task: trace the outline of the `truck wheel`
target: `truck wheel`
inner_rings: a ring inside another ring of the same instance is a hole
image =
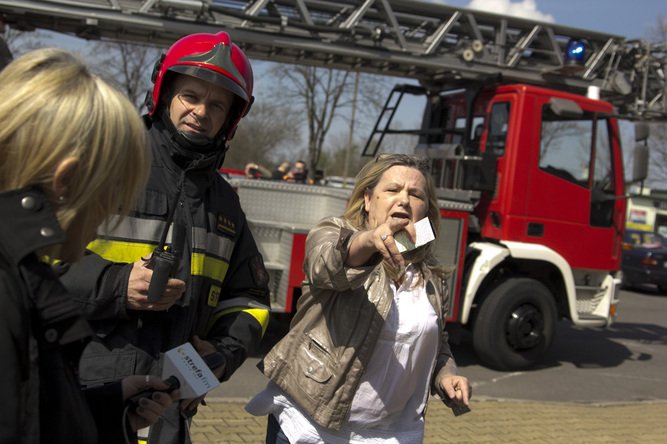
[[[543,284],[533,279],[521,278],[513,278],[505,281],[495,288],[482,303],[473,325],[473,344],[476,354],[485,365],[500,370],[517,370],[532,366],[551,348],[557,321],[557,310],[553,295]]]

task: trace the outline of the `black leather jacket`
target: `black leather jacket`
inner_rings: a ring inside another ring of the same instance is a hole
[[[91,332],[78,307],[60,283],[52,267],[40,261],[36,252],[40,249],[63,241],[65,237],[44,194],[36,189],[24,189],[0,193],[0,302],[0,348],[2,355],[0,362],[0,392],[4,396],[0,408],[0,443],[75,443],[122,442],[122,403],[120,383],[110,384],[86,393],[81,390],[75,372],[79,358]],[[98,428],[103,439],[98,439]]]

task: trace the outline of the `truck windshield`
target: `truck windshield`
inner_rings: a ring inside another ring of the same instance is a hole
[[[590,112],[584,112],[583,116],[575,119],[555,115],[548,105],[544,105],[542,114],[539,167],[544,171],[584,187],[592,187],[607,193],[614,193],[613,167],[607,119],[595,119],[595,115]],[[591,184],[591,171],[593,180]]]

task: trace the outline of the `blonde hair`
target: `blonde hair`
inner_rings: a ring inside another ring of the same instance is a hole
[[[67,51],[47,48],[33,51],[13,61],[0,74],[0,191],[36,186],[48,190],[58,164],[71,156],[79,158],[79,164],[67,189],[67,198],[58,208],[56,213],[61,227],[66,230],[74,218],[79,216],[86,220],[101,220],[115,212],[124,215],[133,207],[137,194],[145,185],[151,159],[146,129],[137,111],[127,98],[91,72],[82,60]]]
[[[381,154],[371,161],[364,165],[357,175],[355,186],[352,192],[343,216],[354,227],[361,230],[368,228],[368,214],[365,210],[364,196],[371,193],[380,181],[382,176],[386,171],[395,166],[403,166],[416,169],[424,176],[426,183],[427,205],[427,214],[437,239],[440,231],[440,211],[437,199],[435,187],[427,162],[416,157],[404,154]],[[433,251],[435,242],[431,242],[421,249],[415,250],[411,256],[412,262],[418,265],[422,263],[435,271],[440,271]]]

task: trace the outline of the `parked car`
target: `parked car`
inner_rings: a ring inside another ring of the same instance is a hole
[[[622,263],[623,285],[627,287],[648,284],[656,285],[660,293],[667,293],[667,239],[657,233],[634,230],[626,230],[624,236]]]

